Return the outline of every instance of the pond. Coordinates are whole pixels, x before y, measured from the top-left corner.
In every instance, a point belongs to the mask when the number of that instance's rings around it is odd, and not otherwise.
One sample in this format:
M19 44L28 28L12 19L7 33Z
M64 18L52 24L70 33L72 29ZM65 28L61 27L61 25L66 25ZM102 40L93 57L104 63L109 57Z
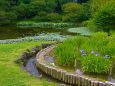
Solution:
M32 28L26 27L21 28L23 27L10 26L6 26L8 27L0 27L0 40L13 39L21 38L29 36L37 36L44 33L46 34L47 33L58 33L62 35L76 35L78 34L67 32L66 30L62 29L56 29L50 28L46 29L48 28L44 28L30 27Z

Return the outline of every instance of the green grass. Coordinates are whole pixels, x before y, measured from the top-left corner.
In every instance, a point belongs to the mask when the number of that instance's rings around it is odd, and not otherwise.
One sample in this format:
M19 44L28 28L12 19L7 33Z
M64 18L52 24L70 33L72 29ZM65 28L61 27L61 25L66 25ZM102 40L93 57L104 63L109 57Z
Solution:
M27 43L23 43L7 44L0 44L0 86L56 86L56 83L50 83L43 79L41 80L42 79L38 79L33 76L28 76L27 72L24 72L18 65L14 63L14 60L18 59L18 57L19 59L23 51L26 51L24 50L29 49L35 46L35 45L39 45L43 43L50 43L48 42L25 42Z
M112 64L112 60L115 64L115 36L108 36L108 34L104 32L98 32L92 35L94 36L91 37L77 36L76 38L72 39L65 40L63 43L58 45L55 50L56 50L57 58L59 65L63 65L62 66L66 65L70 66L74 66L75 61L76 59L80 61L82 65L82 68L84 72L101 73L105 73L109 72L109 70ZM105 58L106 57L103 57L107 55L111 55L109 56ZM80 52L80 50L83 50L83 52ZM94 53L90 53L93 51L94 51ZM97 57L96 54L99 54ZM111 56L111 60L110 58Z

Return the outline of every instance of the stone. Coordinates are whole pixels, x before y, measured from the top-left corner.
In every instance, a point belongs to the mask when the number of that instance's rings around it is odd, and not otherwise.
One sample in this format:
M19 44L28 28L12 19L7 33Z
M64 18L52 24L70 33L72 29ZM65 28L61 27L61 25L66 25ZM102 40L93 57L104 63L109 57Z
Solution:
M94 81L94 86L99 86L99 85L98 81Z
M88 78L85 78L85 85L83 86L88 86Z

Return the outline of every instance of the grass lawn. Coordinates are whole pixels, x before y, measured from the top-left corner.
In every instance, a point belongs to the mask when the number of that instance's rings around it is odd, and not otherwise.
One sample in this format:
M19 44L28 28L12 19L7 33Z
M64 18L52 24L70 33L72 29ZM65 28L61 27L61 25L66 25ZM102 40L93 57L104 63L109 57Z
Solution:
M26 71L25 73L18 65L14 63L14 59L15 60L21 56L22 52L26 50L26 49L30 49L36 45L39 45L43 43L50 43L48 42L26 42L28 43L23 43L7 44L0 44L0 86L57 86L56 83L50 83L43 79L38 79L33 76L29 76Z

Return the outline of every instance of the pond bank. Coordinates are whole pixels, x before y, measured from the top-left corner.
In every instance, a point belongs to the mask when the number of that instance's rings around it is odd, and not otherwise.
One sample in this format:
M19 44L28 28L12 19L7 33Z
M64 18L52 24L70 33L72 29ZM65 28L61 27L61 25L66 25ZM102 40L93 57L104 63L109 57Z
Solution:
M65 70L59 68L55 68L57 67L47 65L45 61L44 60L44 56L54 48L54 46L47 48L43 50L37 54L37 67L38 67L47 74L53 77L54 78L55 78L62 81L66 83L79 85L88 86L92 86L94 83L94 86L99 86L97 85L102 86L100 85L104 86L106 85L109 86L115 86L115 83L112 83L107 81L103 82L98 80L97 79L85 76L84 76L77 74L65 71ZM61 74L63 75L60 75Z

